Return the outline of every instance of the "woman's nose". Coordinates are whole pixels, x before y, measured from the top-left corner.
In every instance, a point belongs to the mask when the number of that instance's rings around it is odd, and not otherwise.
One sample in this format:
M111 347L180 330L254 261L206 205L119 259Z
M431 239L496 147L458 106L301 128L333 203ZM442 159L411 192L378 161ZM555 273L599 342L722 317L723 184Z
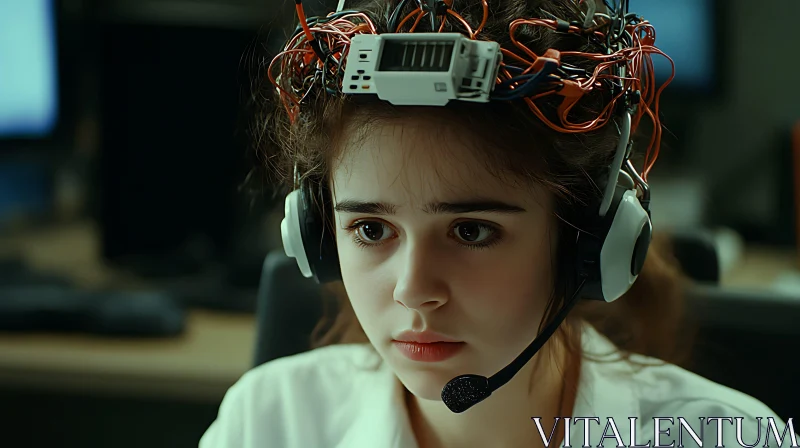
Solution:
M449 292L447 284L444 278L441 260L434 251L418 247L409 247L403 255L403 259L399 261L399 270L397 282L394 291L394 300L406 308L421 311L430 311L440 307L449 300Z

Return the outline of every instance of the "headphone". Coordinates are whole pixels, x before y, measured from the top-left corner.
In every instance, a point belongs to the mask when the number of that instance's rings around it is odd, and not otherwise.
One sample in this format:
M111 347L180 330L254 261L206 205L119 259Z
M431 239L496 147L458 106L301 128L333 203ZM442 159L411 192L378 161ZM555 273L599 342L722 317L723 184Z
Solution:
M631 114L627 111L623 115L623 120L619 143L608 176L602 201L594 206L587 207L578 214L575 226L578 230L575 242L574 261L574 275L582 279L581 298L612 302L627 292L636 280L643 267L652 236L648 191L644 191L644 200L640 201L631 175L622 167L630 152ZM296 183L296 188L285 198L285 216L281 223L282 242L286 255L295 259L304 277L312 279L321 284L342 280L331 217L326 215L333 210L330 192L324 185L304 181Z

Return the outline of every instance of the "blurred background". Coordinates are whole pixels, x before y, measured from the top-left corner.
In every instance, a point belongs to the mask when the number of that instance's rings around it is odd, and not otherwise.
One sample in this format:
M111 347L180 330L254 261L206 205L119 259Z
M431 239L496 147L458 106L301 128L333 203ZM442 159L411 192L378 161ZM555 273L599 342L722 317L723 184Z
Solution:
M191 447L213 420L224 392L252 365L305 349L321 300L281 255L279 225L283 209L266 184L246 181L253 161L248 155L247 104L253 66L265 54L274 54L294 20L293 3L270 0L0 0L0 425L4 446L123 447ZM798 416L798 391L788 380L797 377L800 330L800 272L798 268L798 195L800 188L800 90L794 84L800 61L781 48L798 48L800 37L775 22L775 17L800 17L800 1L774 0L765 8L744 0L630 0L631 7L656 25L659 46L676 61L676 79L662 97L663 122L668 129L657 168L652 174L654 226L672 237L676 254L697 285L690 293L689 313L700 327L696 354L687 368L762 399L784 418ZM304 1L308 15L321 14L337 6Z

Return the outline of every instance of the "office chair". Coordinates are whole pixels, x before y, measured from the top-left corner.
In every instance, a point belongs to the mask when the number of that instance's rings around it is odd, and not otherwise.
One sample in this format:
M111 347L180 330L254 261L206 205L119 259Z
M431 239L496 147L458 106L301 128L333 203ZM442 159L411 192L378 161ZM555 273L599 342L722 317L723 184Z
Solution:
M672 252L686 276L699 283L708 284L717 284L720 279L720 265L718 253L714 236L709 231L701 230L674 231L669 236Z
M766 290L699 286L690 289L687 299L690 318L696 323L697 331L689 369L702 376L752 396L764 402L784 419L800 416L800 391L795 382L800 376L800 361L797 348L800 343L800 293L792 295Z
M311 336L315 326L322 317L328 298L322 292L320 286L312 280L303 277L294 259L286 256L282 249L269 252L264 262L258 292L256 307L257 336L254 365L259 365L274 359L306 351L311 348Z

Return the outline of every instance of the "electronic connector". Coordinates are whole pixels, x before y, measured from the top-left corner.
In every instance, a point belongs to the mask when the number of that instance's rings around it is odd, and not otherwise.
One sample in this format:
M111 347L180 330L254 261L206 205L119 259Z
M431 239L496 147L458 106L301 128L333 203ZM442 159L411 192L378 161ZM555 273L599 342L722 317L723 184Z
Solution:
M342 91L346 94L376 94L381 99L396 105L415 105L442 106L453 100L488 102L495 83L502 58L499 44L495 42L472 40L459 33L399 33L395 34L362 34L353 36L346 61L345 76L342 82Z

